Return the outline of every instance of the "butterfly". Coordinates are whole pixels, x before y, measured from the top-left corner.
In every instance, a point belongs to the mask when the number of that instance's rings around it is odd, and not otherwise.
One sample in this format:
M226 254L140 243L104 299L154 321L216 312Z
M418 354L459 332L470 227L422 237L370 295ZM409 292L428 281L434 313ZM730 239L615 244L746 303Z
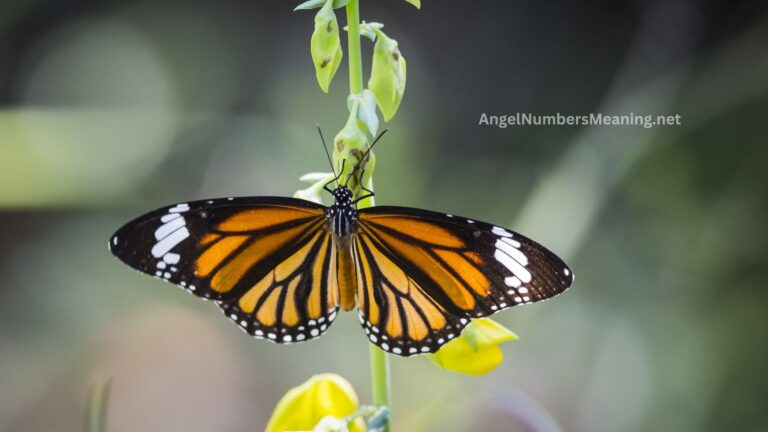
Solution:
M361 323L370 341L389 353L404 356L436 352L442 345L458 336L473 318L487 317L502 310L547 299L565 291L574 282L574 274L560 258L531 239L508 229L459 216L414 208L385 206L356 209L359 201L373 195L371 190L356 199L347 182L332 189L324 185L335 201L328 207L298 198L270 197L248 197L202 200L172 205L144 214L120 228L108 241L111 252L130 267L177 285L198 297L214 301L232 321L252 336L278 343L294 343L316 338L328 330L340 310L348 311L357 306Z

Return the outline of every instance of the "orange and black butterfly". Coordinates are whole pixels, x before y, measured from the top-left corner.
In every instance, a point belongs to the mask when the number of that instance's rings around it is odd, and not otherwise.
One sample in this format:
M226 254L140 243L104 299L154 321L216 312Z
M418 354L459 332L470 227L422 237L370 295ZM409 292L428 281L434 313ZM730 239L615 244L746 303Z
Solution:
M165 207L146 214L120 228L108 242L111 252L131 267L177 285L202 298L213 300L229 318L254 337L280 343L293 343L316 338L327 330L340 310L358 308L360 321L371 342L388 352L403 356L435 352L444 344L459 335L472 318L485 317L514 306L536 302L559 294L572 285L575 276L563 261L541 245L511 230L458 216L405 207L382 206L357 210L357 202L371 194L354 199L352 191L344 184L332 190L325 186L335 200L330 208L300 199L276 197L249 197L202 200Z

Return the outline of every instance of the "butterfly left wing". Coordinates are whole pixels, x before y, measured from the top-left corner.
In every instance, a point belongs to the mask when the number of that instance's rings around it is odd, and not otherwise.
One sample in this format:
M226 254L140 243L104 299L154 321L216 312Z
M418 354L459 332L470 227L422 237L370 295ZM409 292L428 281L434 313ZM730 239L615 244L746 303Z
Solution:
M162 208L142 216L120 228L109 242L110 250L121 260L135 269L180 286L199 297L216 301L223 311L244 330L256 337L279 342L294 342L316 337L326 330L335 317L339 305L335 266L336 251L324 215L324 207L304 200L272 197L257 197L198 201Z
M386 206L361 210L354 253L358 271L358 298L362 320L370 339L385 350L402 355L433 352L449 340L458 335L471 318L484 317L519 304L526 304L552 297L566 290L573 283L573 273L561 259L539 244L517 233L490 224L450 215L417 209Z

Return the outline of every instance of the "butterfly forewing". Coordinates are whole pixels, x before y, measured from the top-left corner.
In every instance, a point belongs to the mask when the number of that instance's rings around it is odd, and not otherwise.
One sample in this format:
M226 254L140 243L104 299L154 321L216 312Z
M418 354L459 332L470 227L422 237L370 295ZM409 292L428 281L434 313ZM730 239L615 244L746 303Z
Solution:
M358 296L362 323L373 342L388 351L403 355L433 352L449 340L458 335L471 318L484 317L519 304L528 304L557 295L573 283L573 274L561 259L539 244L521 235L497 226L460 217L423 210L399 207L375 207L361 211L355 253L358 276Z
M257 197L196 201L159 209L140 217L121 228L110 240L110 249L120 259L135 269L178 285L199 297L215 300L227 315L252 335L278 342L292 342L313 338L324 332L335 317L338 306L335 266L331 265L337 254L324 215L324 207L304 200L272 197Z

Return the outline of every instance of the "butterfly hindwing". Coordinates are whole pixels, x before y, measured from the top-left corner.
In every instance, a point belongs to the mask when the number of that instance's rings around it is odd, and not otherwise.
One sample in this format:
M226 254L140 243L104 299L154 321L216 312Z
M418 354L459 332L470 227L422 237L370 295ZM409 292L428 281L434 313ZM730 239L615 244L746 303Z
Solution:
M353 254L356 263L358 304L361 323L369 339L384 350L396 354L406 356L437 351L443 344L459 335L470 320L448 310L426 291L432 287L424 285L424 280L415 276L410 267L370 235L359 233L356 238Z
M397 354L406 355L436 351L443 344L460 333L471 318L484 317L519 304L527 304L555 296L569 287L573 281L573 274L561 259L539 244L521 235L497 226L460 217L423 210L399 207L374 207L360 211L360 220L356 238L355 256L358 267L358 298L363 324L374 342L386 350ZM402 331L415 328L421 330L425 325L428 331Z
M297 199L268 197L195 201L162 208L137 218L117 231L109 243L112 252L125 263L138 270L178 285L197 296L215 301L231 319L252 335L278 342L293 342L316 337L326 329L335 316L338 304L334 267L327 264L337 255L331 237L327 229L323 206Z

